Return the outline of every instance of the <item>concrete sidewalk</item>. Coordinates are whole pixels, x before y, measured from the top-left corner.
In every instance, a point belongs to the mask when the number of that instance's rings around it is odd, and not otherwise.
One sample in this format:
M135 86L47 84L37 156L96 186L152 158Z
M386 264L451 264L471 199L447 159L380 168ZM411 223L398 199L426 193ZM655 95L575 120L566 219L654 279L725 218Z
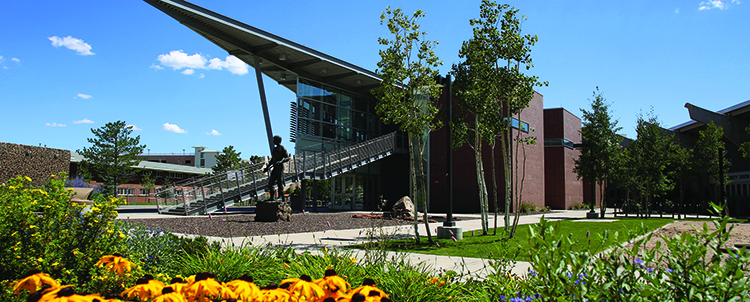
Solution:
M300 252L308 251L314 253L321 253L324 246L329 249L355 244L368 242L368 229L352 229L350 230L334 230L319 232L229 238L217 237L206 237L209 241L220 242L225 246L239 246L250 243L256 246L260 245L269 244L276 246L289 246ZM385 252L387 259L394 257L404 257L413 264L421 263L429 266L436 271L454 271L460 275L480 278L492 272L490 263L487 259L406 253ZM549 220L579 219L585 218L587 210L564 210L543 214ZM384 234L401 238L414 236L413 226L409 225L386 227L376 230ZM456 216L472 216L478 219L456 221L456 225L465 231L480 230L477 234L481 232L481 221L478 214L457 214ZM154 213L121 213L118 219L134 218L165 218L165 216ZM516 262L511 273L522 275L527 274L531 264L525 262ZM519 225L538 223L542 215L534 215L520 216ZM367 256L365 250L347 250L352 252L352 256L358 259L362 259ZM433 236L437 236L435 229L443 223L430 223L430 228ZM425 223L419 223L419 229L420 235L426 236ZM502 216L498 216L498 227L503 225ZM490 216L489 227L494 226L494 218ZM437 213L430 213L430 215L445 215ZM168 216L177 218L182 216Z

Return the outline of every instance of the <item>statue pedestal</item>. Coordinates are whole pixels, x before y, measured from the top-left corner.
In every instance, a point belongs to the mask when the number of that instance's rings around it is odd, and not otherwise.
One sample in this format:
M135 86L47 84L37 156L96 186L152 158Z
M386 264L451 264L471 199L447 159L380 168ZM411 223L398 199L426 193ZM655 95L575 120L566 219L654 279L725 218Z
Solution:
M589 211L591 212L587 212L586 219L598 219L599 217L599 213L594 211Z
M461 227L452 227L438 226L437 229L437 238L440 239L450 239L454 237L455 237L456 240L461 240L463 237L463 231Z
M276 201L268 201L266 202L261 202L257 203L255 213L255 221L264 222L275 222L279 220L284 221L291 221L292 210L288 202Z

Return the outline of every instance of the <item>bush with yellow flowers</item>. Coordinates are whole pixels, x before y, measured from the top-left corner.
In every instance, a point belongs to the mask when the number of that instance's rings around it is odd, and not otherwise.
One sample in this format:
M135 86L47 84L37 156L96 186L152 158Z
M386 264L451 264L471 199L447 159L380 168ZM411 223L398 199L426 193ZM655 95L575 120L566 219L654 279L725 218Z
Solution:
M51 175L48 183L42 188L34 188L29 177L19 176L0 185L0 264L0 280L10 280L19 279L27 270L36 269L43 271L67 284L78 284L88 282L91 276L91 268L102 256L120 252L126 235L113 227L113 222L117 215L115 208L121 200L113 198L108 199L102 196L95 199L93 204L88 206L71 202L72 191L64 188L65 172L59 175Z

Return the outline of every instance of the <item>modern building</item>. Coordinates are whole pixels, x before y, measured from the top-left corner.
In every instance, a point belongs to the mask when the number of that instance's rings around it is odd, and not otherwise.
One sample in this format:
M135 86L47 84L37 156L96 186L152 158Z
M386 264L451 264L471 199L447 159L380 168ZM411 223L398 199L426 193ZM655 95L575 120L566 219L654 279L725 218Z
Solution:
M728 171L730 183L725 186L726 195L731 215L750 216L750 160L743 157L743 153L740 149L743 142L750 142L750 134L747 130L750 125L750 100L716 111L708 110L689 103L685 104L691 120L670 128L683 147L691 148L697 143L699 131L704 130L710 122L723 128L724 134L722 139L726 149L725 158L732 163L728 167ZM706 209L708 201L720 200L719 195L719 187L716 180L705 174L691 179L685 194L688 209L695 210ZM674 192L666 198L673 200L679 200L679 192Z
M287 88L296 94L296 98L291 101L291 141L295 143L295 153L304 157L312 154L346 149L355 144L368 141L396 131L398 126L384 124L375 111L376 100L370 91L380 86L379 77L373 72L188 2L180 0L143 0L254 68L262 107L267 108L263 82L265 77ZM524 172L522 192L523 200L535 205L563 208L573 203L582 203L579 185L570 169L571 156L576 156L576 151L568 148L564 141L574 141L581 122L567 111L550 111L550 122L555 124L547 125L542 95L537 93L529 107L513 119L513 135L518 134L522 137L535 137L536 145L512 147L514 160L518 159L517 167ZM383 199L393 202L410 193L409 153L403 140L397 140L394 153L332 177L330 207L340 209L377 209ZM447 207L445 129L438 129L429 135L427 158L429 211L444 211ZM455 212L478 212L478 191L473 153L467 146L453 153L454 186L453 195ZM483 148L486 179L491 180L490 162L492 150L488 145ZM267 112L264 112L270 151L272 131ZM498 166L495 175L500 183L504 178L502 166ZM546 182L556 196L548 198ZM494 148L496 162L500 157L499 148ZM548 126L550 130L549 145L545 145ZM445 91L438 104L448 98Z

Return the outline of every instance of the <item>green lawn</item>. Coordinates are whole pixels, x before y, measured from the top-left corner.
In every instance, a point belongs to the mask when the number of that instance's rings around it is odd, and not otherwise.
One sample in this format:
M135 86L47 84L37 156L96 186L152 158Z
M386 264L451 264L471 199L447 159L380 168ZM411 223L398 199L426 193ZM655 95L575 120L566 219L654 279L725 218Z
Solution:
M451 256L470 257L490 259L499 259L506 258L521 261L529 261L529 252L543 252L541 251L530 251L529 244L529 234L530 225L519 225L514 238L509 240L504 237L504 228L498 228L497 235L493 236L493 228L490 229L489 235L481 235L481 230L475 231L472 237L472 231L464 232L463 239L455 242L451 239L439 239L437 243L429 244L427 238L423 237L419 245L412 239L396 240L374 244L364 244L353 246L351 248L366 248L381 247L387 250L404 252ZM582 251L590 247L596 251L603 250L614 245L615 240L611 235L608 241L604 241L599 237L607 229L612 236L617 231L620 235L617 241L624 242L627 231L639 229L642 225L651 230L665 225L675 220L653 218L647 219L623 218L613 222L589 222L569 220L565 220L553 223L556 234L572 234L571 239L580 243L574 246L574 250ZM590 236L586 237L588 231Z

